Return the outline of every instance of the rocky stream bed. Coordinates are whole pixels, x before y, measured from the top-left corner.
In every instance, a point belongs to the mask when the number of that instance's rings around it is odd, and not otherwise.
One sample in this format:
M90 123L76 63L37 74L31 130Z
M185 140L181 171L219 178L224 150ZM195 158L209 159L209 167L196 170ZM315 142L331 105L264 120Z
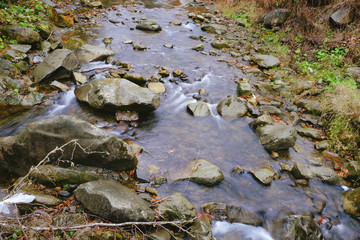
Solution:
M18 191L36 196L35 201L49 206L58 205L70 197L77 200L81 207L69 206L66 214L74 216L84 210L113 222L152 221L156 219L169 221L192 220L199 214L211 216L211 224L207 217L198 218L193 224L190 239L324 239L356 239L360 236L359 189L352 191L347 180L356 179L360 171L357 163L347 162L327 150L328 146L319 120L319 102L314 94L310 98L306 90L316 89L315 93L323 90L321 83L300 82L290 85L294 70L283 68L280 59L267 53L257 38L241 22L224 18L215 10L199 2L172 0L145 1L121 1L81 2L63 8L76 12L74 26L34 32L18 27L7 27L3 32L18 40L19 45L11 45L0 60L0 97L1 109L0 130L0 172L4 188L8 187L10 179L26 175L31 166L36 165L58 146L57 151L47 159L46 165L39 166L30 175L34 182L46 187L34 190L32 185L23 187ZM40 223L33 220L32 226L61 226L61 220L55 216L51 220ZM171 239L167 231L150 233L153 239ZM78 230L78 238L93 234ZM83 224L79 219L72 224Z

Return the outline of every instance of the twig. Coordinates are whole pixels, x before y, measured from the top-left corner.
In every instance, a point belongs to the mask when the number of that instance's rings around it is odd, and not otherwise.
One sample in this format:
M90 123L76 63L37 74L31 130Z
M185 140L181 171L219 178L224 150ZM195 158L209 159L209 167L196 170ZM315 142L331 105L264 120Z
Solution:
M117 227L132 226L136 226L140 225L147 226L151 225L155 226L168 225L172 225L178 228L183 231L184 231L188 233L188 231L184 229L179 225L184 224L193 223L195 219L190 219L192 220L173 221L169 221L147 222L135 222L113 223L92 223L88 224L71 226L65 227L34 227L24 226L24 229L38 231L54 231L58 230L69 231L81 229L88 227ZM4 227L9 226L6 222L0 222L0 226Z

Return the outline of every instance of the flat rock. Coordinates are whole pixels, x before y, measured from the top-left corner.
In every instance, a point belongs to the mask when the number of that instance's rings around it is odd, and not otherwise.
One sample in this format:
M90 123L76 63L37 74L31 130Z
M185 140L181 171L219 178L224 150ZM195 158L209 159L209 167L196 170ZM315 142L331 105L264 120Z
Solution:
M325 167L311 167L310 169L313 175L320 179L322 181L329 184L339 184L341 181L341 179L339 175L332 169Z
M210 110L208 106L205 102L196 102L192 103L189 103L187 106L187 107L191 112L194 116L199 117L204 117L210 115Z
M255 178L257 180L261 183L265 185L270 185L276 174L276 172L269 167L260 167L260 168L250 171L250 172Z
M123 77L123 78L128 80L139 85L143 85L145 84L147 80L141 75L137 73L126 73Z
M196 183L208 186L213 186L218 184L224 180L224 177L222 172L220 168L204 159L197 159L199 160L192 161L188 166L185 171L185 174L179 179L177 180L189 180Z
M262 115L260 116L249 123L249 126L256 128L259 126L270 125L272 125L274 122L274 118L269 115Z
M125 79L111 78L101 79L90 82L76 88L75 93L76 96L80 101L88 103L92 107L96 109L101 109L114 112L119 110L122 111L150 112L158 108L160 104L160 97L156 94L147 88L140 87L140 86Z
M196 215L196 211L194 205L187 200L181 193L177 192L167 197L162 201L161 202L158 207L158 210L161 216L163 216L164 220L170 221L179 220L189 220L194 219Z
M105 180L100 180L82 184L74 191L75 197L90 211L104 218L114 222L127 222L152 221L155 217L155 212L150 208L149 204L130 189L117 182Z
M96 46L88 44L83 44L80 48L75 50L75 52L77 59L81 62L86 63L96 61L102 61L106 59L107 57L112 56L116 54L115 51L112 50L108 48L100 46Z
M296 131L294 127L287 125L264 125L266 126L256 128L256 132L259 138L260 142L264 147L266 150L271 151L286 150L294 146L296 141L297 137Z
M280 113L282 113L280 109L274 106L268 105L263 105L259 107L259 111L262 113L266 113L272 115L276 115L278 116L282 114Z
M22 187L19 191L19 193L23 193L35 196L35 202L46 205L47 206L55 206L63 202L62 201L62 200L54 196L46 194L38 190L28 187Z
M321 114L321 110L320 102L316 100L304 99L299 99L294 102L298 107L304 108L308 113L310 113L315 115L319 115Z
M243 98L237 97L230 95L219 103L217 107L217 110L221 116L232 118L236 118L244 116L247 112L247 107L246 102Z
M213 42L212 41L211 46L216 49L230 48L232 43L230 41L224 40L217 40Z
M71 89L68 86L58 81L54 81L50 83L50 87L55 88L53 89L57 89L64 92L68 91Z
M160 82L151 82L147 84L147 88L154 92L154 93L159 94L166 92L166 89L164 84Z
M309 137L315 139L320 140L322 139L324 135L322 130L311 128L300 128L298 129L297 130L298 134L302 136Z
M225 34L227 31L227 26L220 24L209 24L202 26L201 29L202 30L208 33L221 34Z
M10 49L24 53L27 53L29 50L30 52L30 50L32 46L28 44L9 44Z
M71 116L64 115L60 115L49 119L42 119L28 124L26 128L17 135L4 137L0 138L0 171L7 175L11 172L20 176L26 174L31 166L35 165L40 161L51 151L67 143L72 140L77 139L78 144L84 148L88 148L86 153L78 147L74 148L74 144L70 144L63 149L63 159L68 159L75 163L90 166L94 166L111 169L116 171L127 170L133 170L137 164L137 159L129 147L127 143L87 122ZM59 157L54 157L50 160L55 161Z
M199 44L195 46L191 49L193 50L198 51L203 51L204 49L204 44Z
M87 79L86 75L78 72L73 72L73 77L76 82L80 84L83 84L87 83Z
M34 80L38 83L47 80L51 80L67 78L72 78L72 72L78 65L78 61L75 55L71 50L67 49L57 49L49 55L39 64L35 68L33 72Z
M257 65L263 68L267 68L267 69L275 67L280 65L280 61L278 58L271 55L269 55L255 54L252 59Z

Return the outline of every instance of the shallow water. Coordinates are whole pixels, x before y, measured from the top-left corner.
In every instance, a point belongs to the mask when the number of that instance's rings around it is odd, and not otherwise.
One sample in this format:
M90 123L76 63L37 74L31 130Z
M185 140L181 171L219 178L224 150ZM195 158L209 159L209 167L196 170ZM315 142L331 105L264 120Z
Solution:
M228 122L218 115L216 108L218 102L230 94L236 94L236 80L245 75L241 70L229 68L227 64L216 60L220 57L232 58L223 52L220 56L203 55L190 49L201 42L190 39L189 36L205 36L208 42L204 42L206 52L212 49L210 43L215 36L201 31L200 27L187 18L188 10L192 10L186 2L160 0L156 1L144 1L144 6L121 8L107 12L108 16L99 20L101 27L80 27L74 34L95 45L104 45L102 41L104 37L114 37L110 47L117 52L114 59L129 63L134 71L148 78L158 72L155 66L165 66L171 70L180 69L189 76L189 83L175 83L165 80L166 92L161 95L161 105L155 112L142 119L136 128L117 124L111 115L92 110L76 100L73 93L74 87L57 99L54 105L41 107L0 120L0 136L14 135L23 129L29 122L62 114L73 115L91 122L122 139L127 138L144 147L148 151L140 156L137 173L139 177L148 180L153 176L159 174L166 176L169 181L158 189L162 198L174 192L182 192L199 210L201 205L209 201L221 201L233 205L238 205L248 210L262 212L267 222L291 214L314 214L316 218L321 218L314 210L314 203L325 199L326 205L322 215L332 219L333 229L324 232L327 239L357 239L360 234L359 222L345 214L342 208L342 197L343 189L339 186L329 186L316 179L310 180L310 187L294 187L293 177L285 172L268 187L261 185L249 174L233 174L232 169L239 165L247 171L258 167L270 165L275 171L280 169L278 162L273 160L260 144L254 132L247 124L252 118L243 118ZM176 176L191 161L202 157L222 168L225 180L216 187L203 187L191 182L173 182ZM208 99L211 109L211 115L204 118L193 117L186 110L186 104L196 101L191 97L203 87L209 92ZM320 155L313 148L313 143L299 136L297 143L302 152L298 153L292 149L282 155L279 161L291 164L293 160L307 165L306 157ZM135 27L134 17L139 20L142 16L161 24L163 30L158 33L151 33L130 29ZM80 69L93 79L101 78L105 74L87 70L112 66L101 62L85 64ZM136 44L143 44L149 48L144 51L134 51L131 45L121 43L130 39ZM255 229L237 224L228 227L247 234ZM168 23L174 20L181 21L182 26L173 26ZM107 19L116 19L125 23L116 24L110 23ZM110 0L103 3L111 5L123 2ZM174 48L170 49L163 47L167 43L172 43ZM249 235L250 239L267 239L253 236ZM245 76L252 81L257 80L251 76Z

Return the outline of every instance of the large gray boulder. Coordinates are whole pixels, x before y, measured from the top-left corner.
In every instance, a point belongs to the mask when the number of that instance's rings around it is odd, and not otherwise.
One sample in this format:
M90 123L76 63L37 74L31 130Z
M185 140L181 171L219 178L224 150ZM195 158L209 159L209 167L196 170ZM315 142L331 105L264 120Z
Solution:
M111 78L106 79L99 79L85 84L76 88L75 93L76 96L80 101L88 103L91 107L115 112L119 110L124 111L149 112L153 111L159 107L160 103L160 97L149 89L141 87L125 79Z
M329 19L331 25L337 27L345 26L346 25L352 22L355 16L355 8L354 8L350 6L342 6L342 7L331 15Z
M289 15L289 10L287 9L276 9L268 13L264 18L264 26L268 28L271 28L277 26L282 26L287 19Z
M160 214L164 219L165 220L173 221L174 220L190 220L196 217L196 211L194 205L187 200L183 195L182 193L177 192L167 197L159 204L158 209L158 210Z
M151 221L155 218L155 212L151 209L149 204L130 189L117 182L106 180L100 180L98 181L90 182L82 184L74 191L75 197L90 211L104 218L114 222L128 222Z
M295 128L291 126L287 125L264 125L266 126L256 128L256 132L259 138L260 142L264 147L267 150L272 151L285 150L290 148L294 146L295 143L297 138L297 134Z
M3 34L11 39L15 40L20 43L28 44L32 44L39 43L41 40L40 34L37 32L30 28L23 27L18 25L9 25L11 26L7 26L2 29L2 34Z
M290 215L284 218L275 220L272 223L276 225L271 227L273 230L272 235L277 237L277 239L298 240L304 240L302 239L311 240L319 240L323 239L322 234L320 229L311 216L303 215Z
M48 81L67 78L72 78L72 72L78 65L78 61L75 55L71 50L67 49L57 49L49 55L38 65L36 67L33 72L34 79L36 83L43 82L41 81L50 80Z
M247 112L248 109L246 104L246 100L242 98L233 96L234 95L231 95L224 99L218 104L217 109L220 115L226 117L232 118L236 118L244 116Z
M71 144L63 148L63 155L62 159L70 160L74 163L90 166L95 166L119 171L124 170L131 170L137 167L137 159L127 143L85 121L76 118L71 116L61 115L50 119L44 119L33 122L27 125L25 129L15 136L4 137L0 138L0 171L6 172L9 171L18 175L25 175L31 166L35 165L45 157L48 153L56 148L61 146L70 141L77 139L78 144L87 151L85 152L78 146ZM51 155L50 160L57 160L60 156L60 150L57 154Z
M260 67L268 69L271 68L275 67L280 65L280 61L278 58L271 55L269 55L255 54L252 58L253 61Z
M204 159L197 159L199 160L192 161L185 170L184 176L176 180L189 180L196 183L205 185L209 186L213 186L218 184L224 180L224 177L222 172L220 168Z
M356 217L360 217L360 188L356 188L355 190L352 190L345 193L343 201L343 205L345 212Z

